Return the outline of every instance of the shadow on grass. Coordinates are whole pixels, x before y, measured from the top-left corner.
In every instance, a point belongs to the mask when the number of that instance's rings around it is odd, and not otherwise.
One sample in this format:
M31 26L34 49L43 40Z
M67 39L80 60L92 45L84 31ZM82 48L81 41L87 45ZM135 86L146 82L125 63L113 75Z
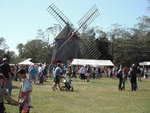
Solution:
M145 92L150 91L150 90L145 89L147 90L143 89L143 91L141 88L140 90L136 90L136 92ZM128 89L123 91L126 91L135 92L133 89L133 91Z
M74 91L68 90L70 91L61 91L64 92L73 92L71 93L75 92L79 92L79 90L72 90Z
M10 102L5 102L5 104L13 105L14 106L18 106L14 103Z
M12 86L12 89L20 89L20 87L16 86Z

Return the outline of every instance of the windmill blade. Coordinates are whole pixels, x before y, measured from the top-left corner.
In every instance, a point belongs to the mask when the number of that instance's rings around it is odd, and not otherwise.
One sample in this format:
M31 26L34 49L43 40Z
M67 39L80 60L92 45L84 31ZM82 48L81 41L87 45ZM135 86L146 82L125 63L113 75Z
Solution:
M63 46L69 41L76 32L78 32L79 28L80 30L84 25L90 25L96 18L97 17L99 16L99 12L95 4L83 17L83 18L80 19L78 23L79 23L79 27L75 32L72 32L72 35L69 37L68 38L56 52L57 54Z
M85 27L86 25L86 27L90 25L100 14L95 4L81 19L77 22L79 26L79 29Z
M58 6L54 6L56 5L52 3L47 9L47 11L60 23L64 28L66 24L69 24L71 27L73 25L71 21L56 7Z
M88 38L84 37L81 39L80 38L80 42L83 44L86 51L83 51L83 54L87 56L84 57L92 59L96 59L103 54L95 47L93 43L86 39Z
M67 52L68 51L74 47L74 45L75 45L80 42L77 40L69 40L65 45L62 49L61 47L61 50L57 53L56 57L57 59L61 59ZM58 54L59 52L59 56Z

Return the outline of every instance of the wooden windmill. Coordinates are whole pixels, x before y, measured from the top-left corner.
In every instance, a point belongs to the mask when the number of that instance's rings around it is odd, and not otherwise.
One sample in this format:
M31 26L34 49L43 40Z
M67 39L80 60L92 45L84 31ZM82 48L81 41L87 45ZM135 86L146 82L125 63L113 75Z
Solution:
M94 47L94 46L90 41L85 38L81 38L77 36L76 32L77 32L85 26L86 26L90 25L93 21L94 20L95 20L98 15L99 17L99 13L97 8L95 4L81 19L80 19L78 23L79 27L78 29L74 31L72 28L73 24L72 23L57 7L53 4L51 4L47 9L48 12L64 27L62 31L59 33L55 39L55 43L53 51L52 60L51 64L53 64L62 63L66 65L68 60L72 60L74 58L81 58L81 51L80 44L81 42L84 47L85 51L83 52L82 53L83 54L87 56L87 58L92 59L97 59L101 54L98 49Z

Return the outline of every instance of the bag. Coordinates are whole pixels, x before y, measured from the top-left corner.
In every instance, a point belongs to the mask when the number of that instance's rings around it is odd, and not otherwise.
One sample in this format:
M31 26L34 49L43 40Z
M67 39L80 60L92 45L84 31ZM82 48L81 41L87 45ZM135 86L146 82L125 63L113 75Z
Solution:
M121 78L122 77L118 72L117 77L117 78Z

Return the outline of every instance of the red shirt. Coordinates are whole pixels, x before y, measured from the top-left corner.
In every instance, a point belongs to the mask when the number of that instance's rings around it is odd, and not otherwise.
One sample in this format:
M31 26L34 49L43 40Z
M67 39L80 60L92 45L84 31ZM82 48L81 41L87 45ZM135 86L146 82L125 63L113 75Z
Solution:
M14 68L11 68L11 73L14 73Z
M124 72L128 72L128 68L126 67L124 67Z

